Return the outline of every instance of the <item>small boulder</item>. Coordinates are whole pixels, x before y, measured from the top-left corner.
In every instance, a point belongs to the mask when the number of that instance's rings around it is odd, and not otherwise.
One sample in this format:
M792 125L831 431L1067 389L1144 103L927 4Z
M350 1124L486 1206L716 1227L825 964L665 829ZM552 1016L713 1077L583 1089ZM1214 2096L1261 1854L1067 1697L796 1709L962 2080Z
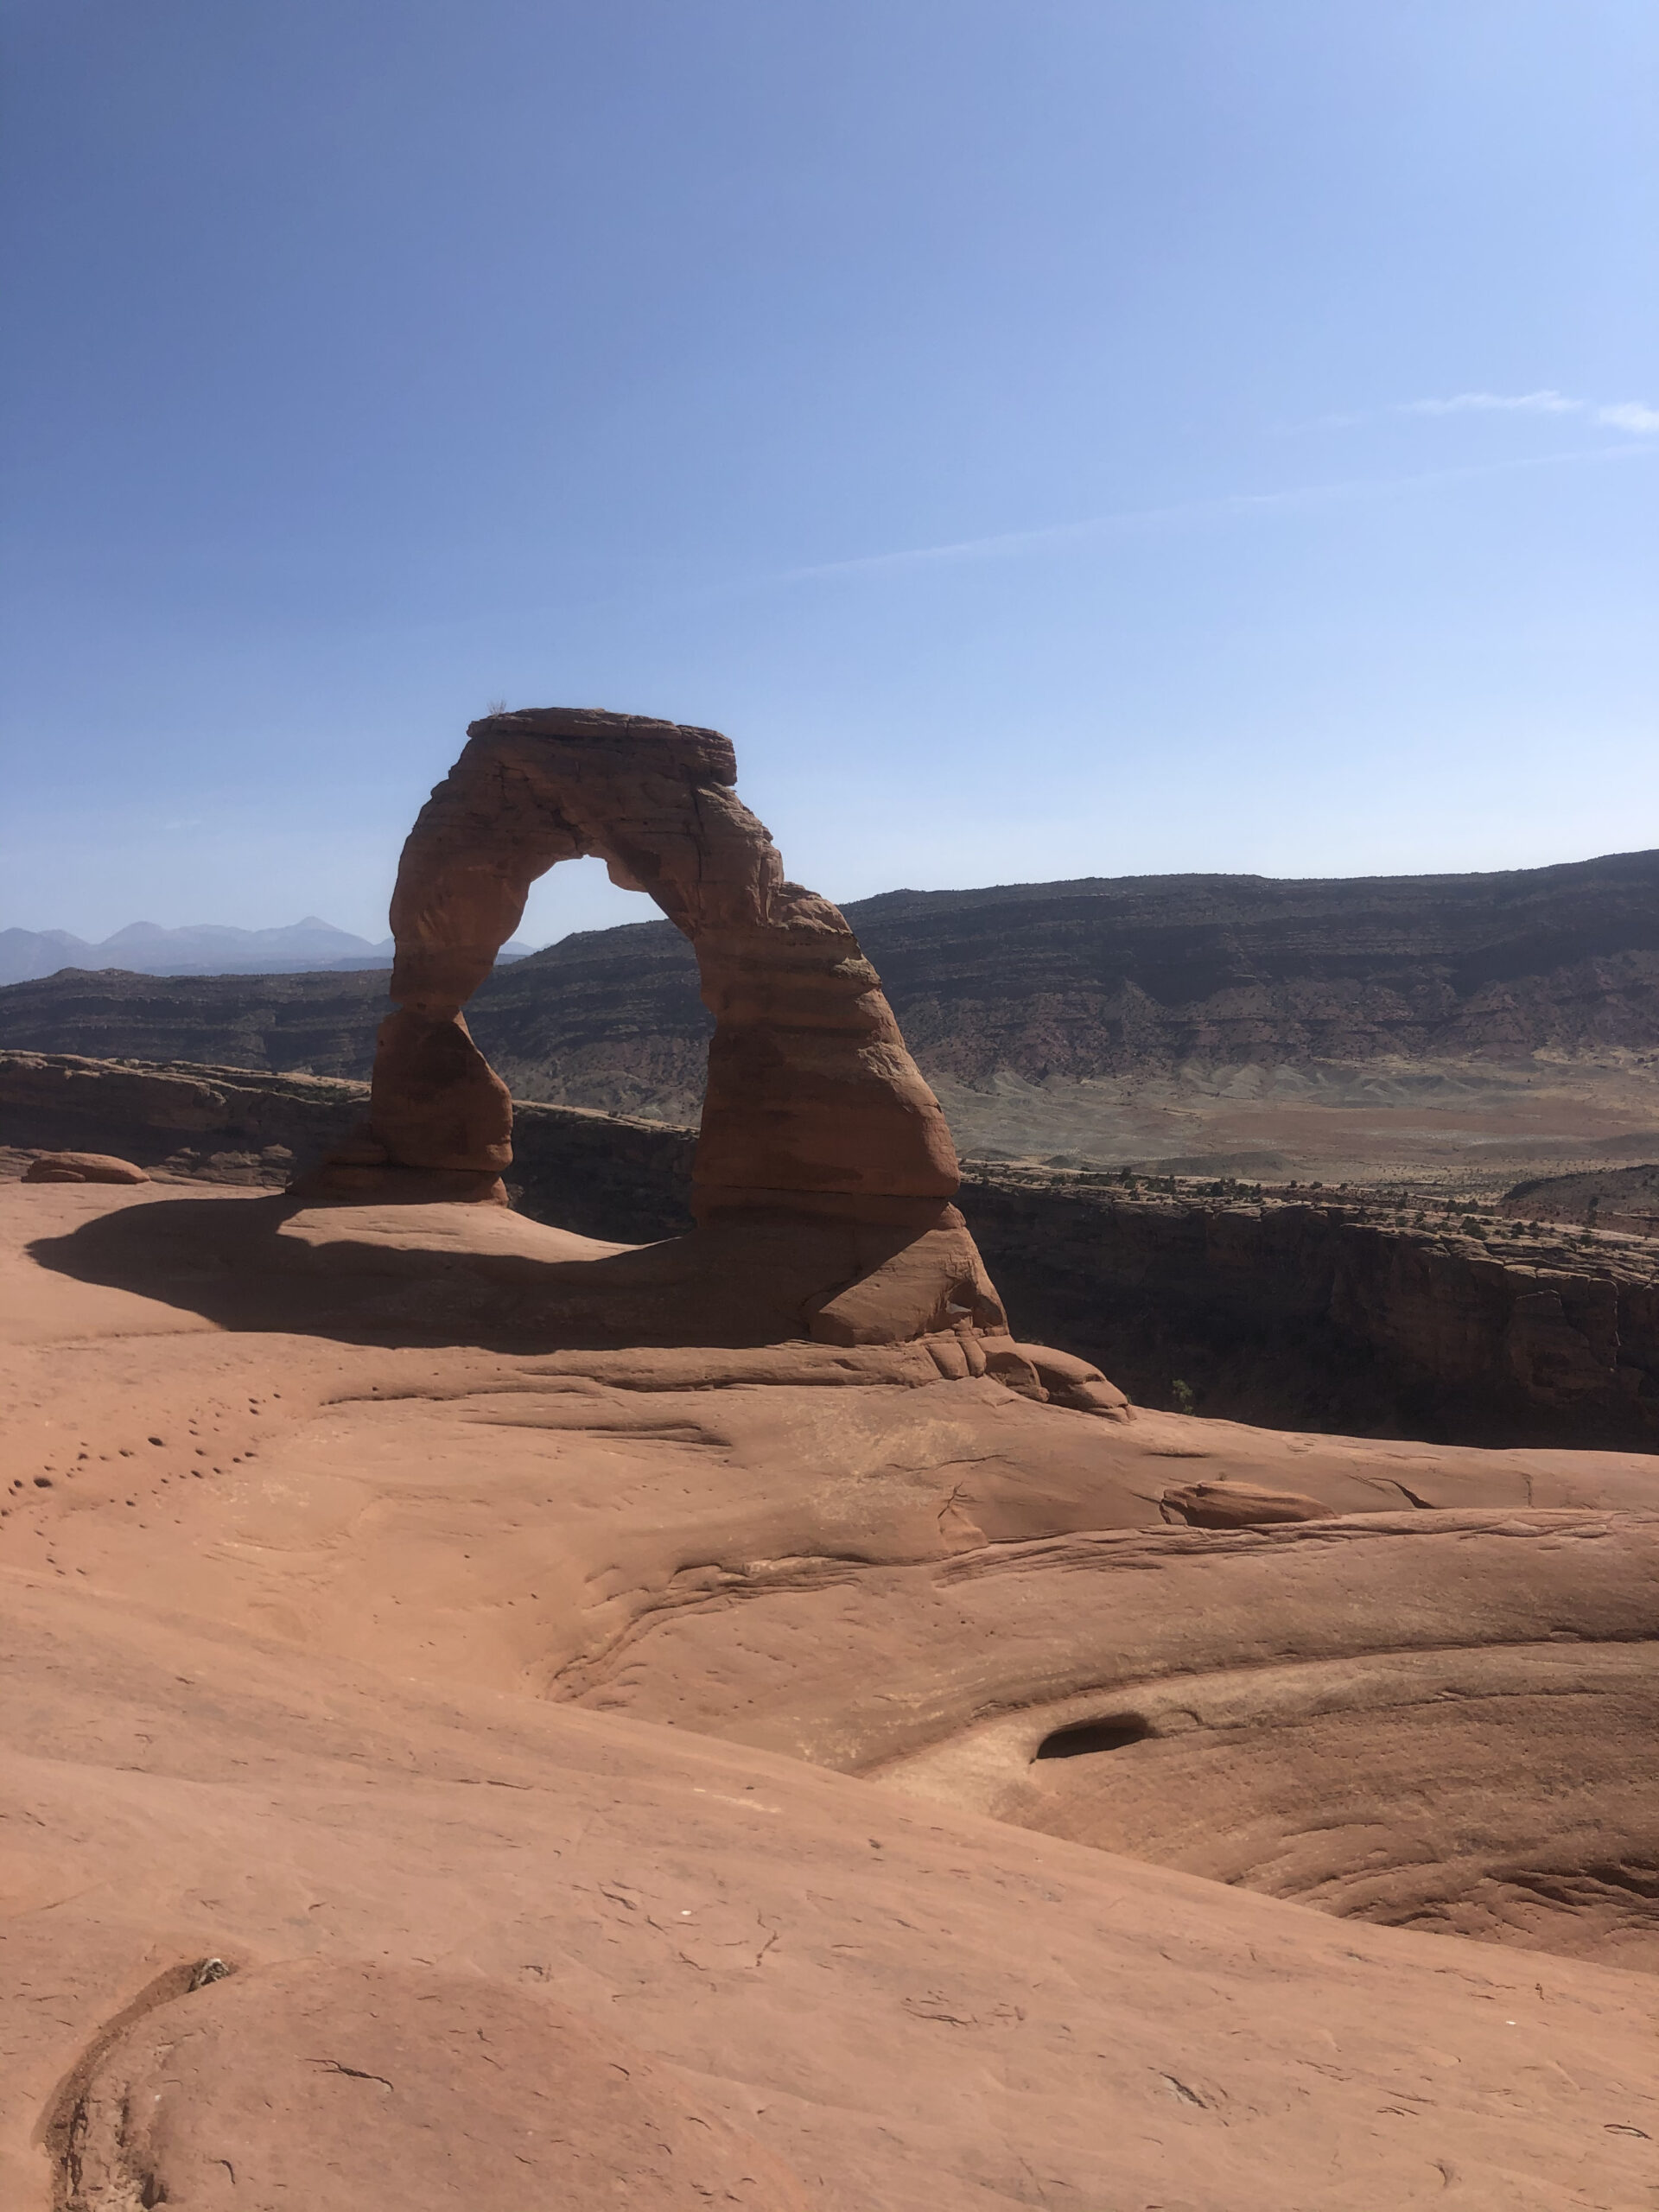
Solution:
M38 1154L25 1172L22 1180L33 1183L93 1183L119 1185L142 1185L152 1179L147 1172L135 1164L115 1156L72 1152L58 1152Z
M1299 1522L1332 1517L1332 1509L1310 1497L1243 1482L1198 1483L1172 1487L1163 1492L1160 1509L1164 1521L1205 1529L1229 1529L1279 1523Z

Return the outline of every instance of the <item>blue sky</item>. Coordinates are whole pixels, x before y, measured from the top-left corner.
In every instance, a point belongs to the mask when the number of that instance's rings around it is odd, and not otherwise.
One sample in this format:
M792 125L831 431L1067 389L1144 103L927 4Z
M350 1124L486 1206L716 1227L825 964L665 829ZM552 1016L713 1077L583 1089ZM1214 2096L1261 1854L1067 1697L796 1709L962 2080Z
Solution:
M743 791L800 879L845 899L884 889L1199 868L1329 875L1532 864L1659 842L1659 17L1647 0L0 0L5 646L1 922L99 935L135 918L273 925L311 911L378 937L401 836L487 702L600 704L721 726L737 741ZM587 862L538 887L527 937L641 915Z

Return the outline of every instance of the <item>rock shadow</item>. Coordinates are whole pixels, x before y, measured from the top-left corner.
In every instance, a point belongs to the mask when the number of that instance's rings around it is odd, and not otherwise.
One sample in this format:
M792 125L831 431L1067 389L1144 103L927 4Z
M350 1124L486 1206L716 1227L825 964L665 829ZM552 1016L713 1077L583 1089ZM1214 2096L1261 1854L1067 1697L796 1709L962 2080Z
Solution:
M127 1292L200 1316L226 1331L295 1334L365 1344L466 1346L511 1353L613 1346L757 1346L805 1339L830 1344L896 1344L954 1325L958 1314L976 1315L976 1256L959 1218L909 1227L763 1215L715 1222L653 1245L606 1245L491 1206L315 1207L286 1195L248 1199L170 1198L114 1208L61 1235L33 1240L29 1255L44 1268L74 1281Z

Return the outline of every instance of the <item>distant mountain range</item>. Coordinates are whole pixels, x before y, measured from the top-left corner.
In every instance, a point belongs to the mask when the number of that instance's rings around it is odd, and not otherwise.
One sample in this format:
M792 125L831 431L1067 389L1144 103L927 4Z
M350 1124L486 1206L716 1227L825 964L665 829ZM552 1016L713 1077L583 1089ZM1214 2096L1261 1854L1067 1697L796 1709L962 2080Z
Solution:
M377 944L311 915L291 925L260 930L205 924L168 929L149 922L137 922L94 944L60 930L0 929L0 985L31 981L71 969L167 976L280 974L385 968L391 963L394 941L389 937ZM498 956L503 961L521 958L533 949L514 941Z

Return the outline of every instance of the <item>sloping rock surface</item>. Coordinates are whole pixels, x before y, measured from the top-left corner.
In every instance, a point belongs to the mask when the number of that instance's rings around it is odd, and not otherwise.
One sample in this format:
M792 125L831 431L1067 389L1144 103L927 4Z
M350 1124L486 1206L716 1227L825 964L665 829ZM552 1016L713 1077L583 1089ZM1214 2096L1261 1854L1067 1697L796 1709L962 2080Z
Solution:
M1656 2141L1652 1804L1636 1770L1652 1731L1656 1495L1650 1459L1586 1452L1484 1452L1287 1435L1158 1413L1122 1427L936 1364L924 1345L545 1349L535 1286L615 1249L476 1206L304 1210L240 1192L0 1185L0 1408L16 1465L0 1524L6 1719L0 1759L0 2201L22 2211L304 2195L308 2212L441 2203L519 2212L531 2183L581 2207L598 2164L639 2203L709 2201L938 2212L1049 2200L1240 2212L1458 2202L1507 2212L1640 2203ZM1329 1517L1227 1532L1166 1523L1165 1497L1197 1484L1306 1497Z
M804 2212L807 2196L779 2161L704 2108L691 2085L594 2021L547 1999L474 1976L371 1961L308 1959L220 1973L205 1986L159 1998L90 2053L48 2126L67 2185L67 2212L129 2212L131 2206L188 2205L198 2212L238 2212L248 2203L375 2207L394 2196L399 2212L545 2202L576 2212L609 2212L620 2202L641 2212L672 2212L709 2202L759 2212Z

